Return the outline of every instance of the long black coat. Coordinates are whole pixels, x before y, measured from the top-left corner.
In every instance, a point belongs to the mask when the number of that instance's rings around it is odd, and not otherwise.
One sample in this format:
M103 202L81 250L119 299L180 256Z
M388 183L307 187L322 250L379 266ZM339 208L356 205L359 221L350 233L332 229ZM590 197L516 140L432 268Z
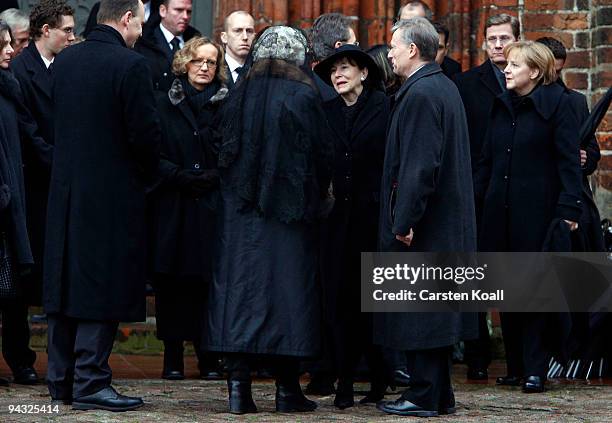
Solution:
M206 330L207 348L214 351L285 355L294 356L316 356L320 348L321 299L317 276L319 250L318 225L301 220L286 224L277 218L264 216L251 209L240 212L241 205L238 196L228 183L235 175L247 148L243 147L237 161L221 173L220 232L219 256L210 293ZM265 110L254 110L258 97L247 90L241 117L245 128L251 127L252 117L265 113L265 139L277 146L281 141L291 144L301 139L299 145L314 145L315 149L299 152L311 172L322 150L330 149L327 127L319 96L314 88L302 82L277 78L271 78L261 83L267 87L267 93L273 93ZM297 159L285 156L286 152L265 150L262 162L274 161L277 153L289 161ZM257 92L258 80L252 80L253 91ZM327 179L322 175L311 175L312 178ZM331 169L331 162L321 166ZM329 184L329 178L322 188L326 189ZM307 136L312 138L307 141L301 138Z
M431 62L419 70L407 80L396 94L389 125L381 189L380 237L380 251L418 251L469 252L476 250L476 229L471 176L469 140L464 109L456 86L444 75L437 64ZM461 339L475 337L477 330L475 314L443 313L375 313L375 342L401 350L429 349L452 345ZM395 239L395 235L407 235L412 227L415 236L410 248Z
M169 90L174 78L171 70L174 54L170 48L158 24L156 25L146 25L142 36L135 45L135 50L146 57L149 66L151 79L155 90L166 92ZM184 31L183 38L185 43L195 36L200 35L199 31L190 26Z
M582 212L582 178L579 161L578 126L569 96L562 87L557 84L539 86L527 96L515 112L510 92L505 92L496 98L491 112L489 130L474 179L476 202L482 205L482 213L479 249L483 251L541 251L547 231L554 217L578 222Z
M47 313L60 313L75 318L105 321L135 321L145 319L145 265L146 259L145 230L145 188L157 168L159 159L160 128L147 64L143 57L127 48L120 34L110 26L100 25L93 30L87 40L60 53L55 61L54 103L56 110L71 111L55 115L55 149L50 189L44 263L44 305Z
M26 210L25 193L22 163L22 140L25 145L29 139L27 129L20 118L23 106L21 95L17 81L9 70L0 70L0 172L1 184L6 184L10 191L10 200L6 208L0 210L0 229L7 233L15 263L21 265L33 265L33 259L26 226Z
M42 275L42 266L45 226L54 139L52 90L53 86L53 80L52 73L46 67L33 41L11 63L11 68L19 82L25 105L37 125L38 131L44 142L33 144L25 144L23 150L24 174L26 191L27 217L28 230L35 262L35 281L37 285L41 285Z
M213 133L211 127L215 111L227 92L227 88L222 88L211 98L202 111L202 115L196 116L189 105L180 80L176 79L168 93L155 93L162 126L161 157L158 174L158 187L151 193L149 209L151 219L150 246L153 272L172 276L179 280L185 277L193 277L207 281L211 280L211 269L216 230L216 211L218 200L218 191L214 190L201 197L197 197L186 192L180 187L176 177L179 170L200 170L216 168L216 156L213 150Z
M490 60L486 60L483 64L460 74L454 75L454 80L458 88L465 108L470 140L470 152L472 167L474 169L479 161L485 134L489 123L488 117L494 100L496 96L502 93L502 88L497 80Z
M324 103L324 109L333 132L335 161L332 182L335 204L328 218L322 225L322 252L321 257L323 286L326 291L326 307L333 323L339 323L337 315L347 315L346 311L355 309L359 312L360 303L359 294L361 252L377 251L378 221L380 206L380 185L386 140L386 130L390 107L389 100L383 92L372 90L358 115L355 119L353 127L347 129L343 112L344 101L339 95L333 100Z

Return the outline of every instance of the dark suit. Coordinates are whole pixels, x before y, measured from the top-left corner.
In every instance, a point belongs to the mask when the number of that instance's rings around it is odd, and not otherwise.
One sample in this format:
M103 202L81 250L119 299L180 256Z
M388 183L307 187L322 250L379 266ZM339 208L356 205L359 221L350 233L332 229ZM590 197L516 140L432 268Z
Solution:
M56 139L50 189L44 263L44 307L49 316L49 356L48 379L50 394L55 398L79 397L92 394L111 385L111 374L107 362L118 321L142 321L145 317L145 189L158 166L159 156L160 129L148 67L143 57L127 48L121 35L110 26L98 25L86 41L64 50L55 60L55 82L53 94L56 108L71 113L57 113L54 120Z
M143 35L136 44L135 50L146 57L149 67L154 89L166 92L168 91L175 77L171 70L174 54L162 32L159 25L145 27ZM184 43L188 41L193 37L201 34L193 27L189 26L183 34Z
M447 56L445 56L442 65L441 63L441 68L443 72L448 78L453 79L456 74L460 74L462 71L461 64L458 62Z
M25 106L29 111L38 128L38 132L45 143L24 145L23 157L26 192L28 231L35 263L35 267L31 278L34 294L29 297L33 303L39 304L42 281L42 262L47 203L54 139L52 89L53 81L51 70L46 67L36 47L35 42L31 42L11 63L11 68L20 84Z

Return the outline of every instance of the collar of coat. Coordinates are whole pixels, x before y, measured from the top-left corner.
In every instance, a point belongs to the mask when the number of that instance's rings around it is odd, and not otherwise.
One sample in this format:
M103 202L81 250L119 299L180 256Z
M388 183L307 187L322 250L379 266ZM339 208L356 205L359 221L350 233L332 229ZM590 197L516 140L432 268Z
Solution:
M399 101L402 96L405 95L409 88L420 79L439 73L442 73L442 70L439 65L435 62L430 62L425 65L421 68L415 73L406 80L395 95L395 102Z
M169 91L168 92L168 96L170 101L173 106L176 106L186 99L186 94L180 79L176 78L173 82ZM222 85L220 89L209 100L210 103L214 103L218 102L222 100L226 97L228 93L228 89Z
M543 119L548 120L550 119L557 109L565 90L562 86L556 83L552 83L547 85L541 85L535 88L527 97L533 105L535 110ZM514 114L514 109L512 105L511 95L512 95L511 91L507 90L496 97L496 100L501 102L509 111L512 114Z
M124 47L127 47L125 41L120 33L115 29L108 25L100 24L93 29L88 36L86 41L96 41L109 43L114 44L118 44Z

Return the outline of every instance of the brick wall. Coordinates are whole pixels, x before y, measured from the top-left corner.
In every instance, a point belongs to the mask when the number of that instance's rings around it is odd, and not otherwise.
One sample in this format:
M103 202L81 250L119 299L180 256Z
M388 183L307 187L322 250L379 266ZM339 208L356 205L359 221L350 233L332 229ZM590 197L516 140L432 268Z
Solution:
M568 49L568 58L563 77L569 86L586 94L592 106L612 82L612 0L464 0L460 1L442 0L426 0L434 12L436 19L445 19L451 31L452 56L461 62L464 69L481 63L485 59L482 48L484 23L488 16L504 12L518 16L522 24L524 37L532 39L547 35L560 39ZM283 24L307 28L320 13L339 12L351 17L360 43L364 46L389 42L390 29L400 2L396 0L226 0L216 2L215 15L215 28L217 33L221 30L224 17L233 10L246 10L252 13L259 29L268 25ZM598 134L602 155L599 169L591 180L602 217L612 217L612 112L609 112Z

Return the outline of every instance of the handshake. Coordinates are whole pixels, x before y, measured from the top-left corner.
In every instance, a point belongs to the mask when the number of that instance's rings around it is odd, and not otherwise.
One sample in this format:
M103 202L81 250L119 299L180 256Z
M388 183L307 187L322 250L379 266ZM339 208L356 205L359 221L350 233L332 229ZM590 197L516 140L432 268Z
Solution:
M180 191L186 194L197 197L202 195L218 187L219 183L219 174L217 169L194 170L188 169L190 170L179 170L176 175L176 181Z

